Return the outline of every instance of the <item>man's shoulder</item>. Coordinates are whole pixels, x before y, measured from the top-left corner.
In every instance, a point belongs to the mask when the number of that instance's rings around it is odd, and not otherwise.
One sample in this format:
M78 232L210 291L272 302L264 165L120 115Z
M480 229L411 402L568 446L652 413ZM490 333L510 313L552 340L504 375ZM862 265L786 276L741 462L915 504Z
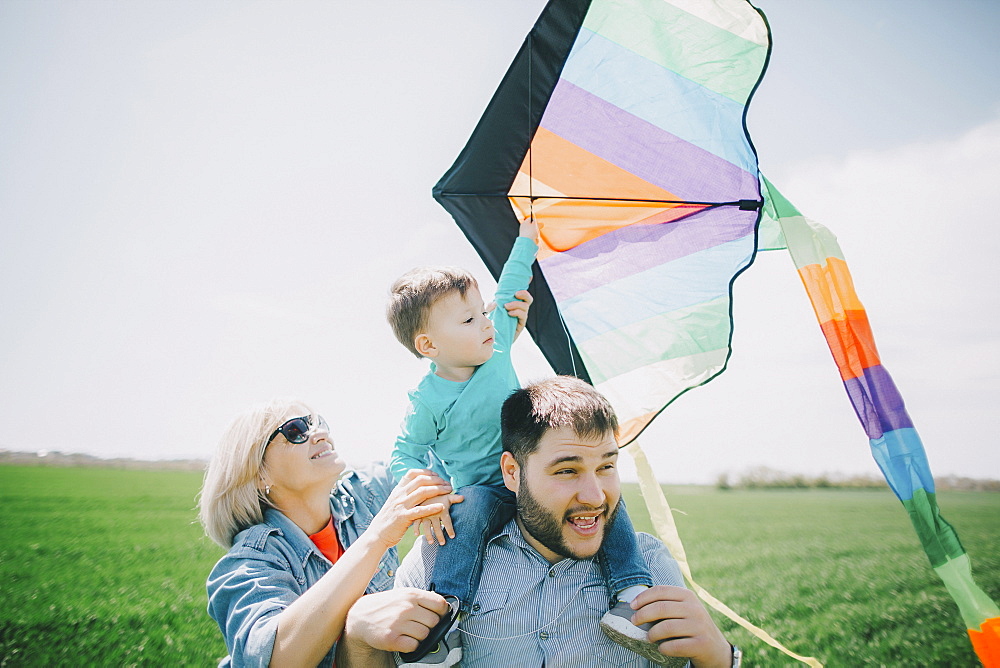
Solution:
M655 584L661 585L684 586L684 580L679 564L662 541L654 536L644 532L637 532L637 545L645 560Z
M651 534L644 532L636 532L636 538L638 546L643 553L655 551L664 551L669 555L669 551L661 540Z
M429 548L424 540L418 538L410 550L401 562L397 570L394 588L407 587L426 588L429 583L437 550Z

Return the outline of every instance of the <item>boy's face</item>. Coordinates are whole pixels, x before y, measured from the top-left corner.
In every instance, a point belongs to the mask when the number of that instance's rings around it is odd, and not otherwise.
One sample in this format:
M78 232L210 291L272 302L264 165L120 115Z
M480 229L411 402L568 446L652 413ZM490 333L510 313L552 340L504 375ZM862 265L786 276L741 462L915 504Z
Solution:
M439 367L460 368L478 367L492 357L494 342L494 329L491 321L487 318L482 298L477 287L470 287L463 296L456 291L439 299L431 306L425 332L418 336L417 346L420 350L420 337L426 337L422 344L429 346L428 351L421 350L422 354L433 359Z

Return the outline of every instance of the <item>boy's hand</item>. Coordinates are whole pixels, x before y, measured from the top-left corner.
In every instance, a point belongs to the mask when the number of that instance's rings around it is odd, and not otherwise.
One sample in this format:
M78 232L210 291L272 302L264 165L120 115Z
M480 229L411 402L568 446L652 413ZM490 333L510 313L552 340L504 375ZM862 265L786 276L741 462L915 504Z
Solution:
M514 336L515 340L525 327L529 308L534 299L527 290L520 290L514 294L517 300L507 303L504 306L509 316L517 318L518 321Z
M520 237L526 237L531 239L537 243L539 238L539 226L532 216L520 223L519 234Z
M415 535L424 534L428 544L432 544L435 540L441 545L446 544L446 532L448 538L455 538L455 533L448 509L453 502L461 502L464 498L460 495L447 494L433 497L424 502L428 505L438 503L443 505L444 509L438 513L422 519L413 525Z

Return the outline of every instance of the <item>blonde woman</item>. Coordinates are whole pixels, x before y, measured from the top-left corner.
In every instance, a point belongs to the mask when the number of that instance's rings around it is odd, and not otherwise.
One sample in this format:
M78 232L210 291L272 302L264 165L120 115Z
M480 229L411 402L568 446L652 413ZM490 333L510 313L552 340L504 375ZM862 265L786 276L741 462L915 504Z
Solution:
M215 566L208 578L209 615L220 625L229 653L219 666L316 665L351 664L350 641L353 628L366 645L392 651L412 651L448 608L443 598L432 592L392 589L398 559L395 547L413 521L439 513L461 496L444 496L444 503L419 504L453 490L446 482L429 471L414 471L395 486L390 471L381 465L367 472L349 471L335 449L325 420L300 401L274 401L243 413L226 431L207 469L200 499L200 518L209 537L229 551ZM392 625L382 623L386 616L399 621ZM364 604L351 609L366 594Z

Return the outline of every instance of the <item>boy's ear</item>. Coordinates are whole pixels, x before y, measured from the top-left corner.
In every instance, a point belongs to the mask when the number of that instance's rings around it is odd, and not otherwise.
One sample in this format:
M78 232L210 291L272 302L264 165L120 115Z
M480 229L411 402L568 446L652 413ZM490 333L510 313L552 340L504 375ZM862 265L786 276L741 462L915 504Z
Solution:
M520 478L518 474L519 470L519 465L511 453L505 450L501 456L501 470L505 486L512 492L517 493L519 488L519 484Z
M417 352L424 357L432 358L437 356L438 351L427 334L421 333L416 336L414 340L414 346Z

